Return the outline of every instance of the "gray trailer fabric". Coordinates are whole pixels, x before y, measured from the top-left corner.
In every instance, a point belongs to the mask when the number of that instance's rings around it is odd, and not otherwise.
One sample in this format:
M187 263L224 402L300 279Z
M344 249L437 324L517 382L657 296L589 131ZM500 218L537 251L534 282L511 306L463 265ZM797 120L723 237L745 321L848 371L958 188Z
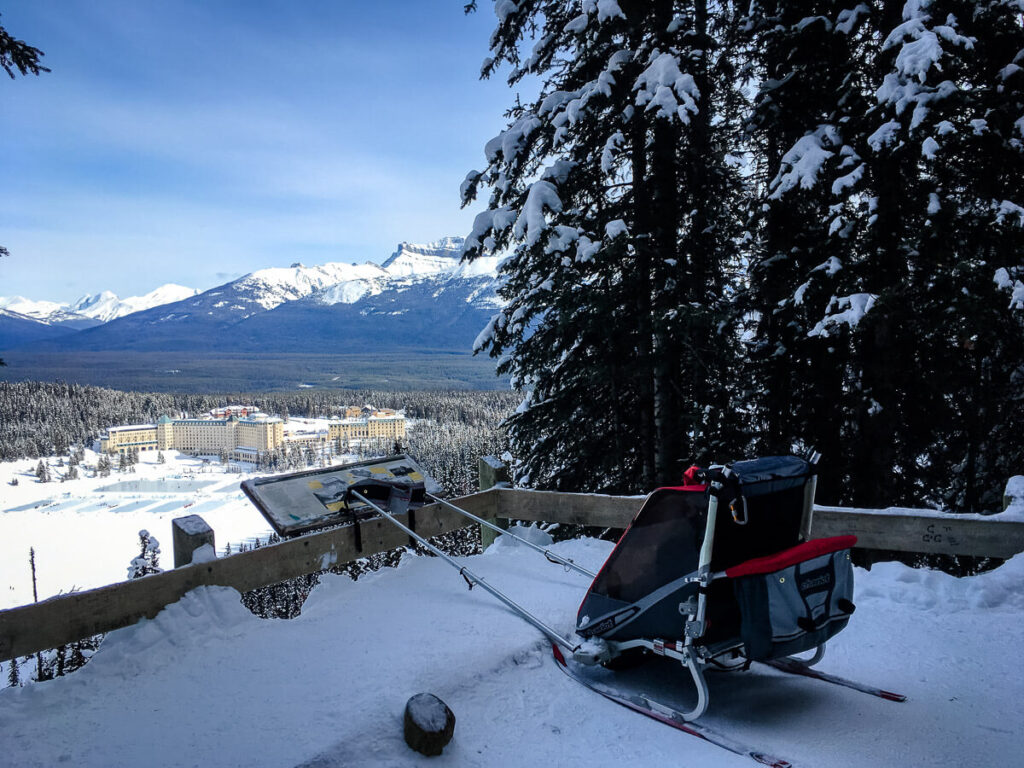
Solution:
M744 576L734 580L734 587L741 614L740 635L745 647L744 655L751 660L762 661L779 658L813 649L846 627L853 608L853 571L849 548L807 560L771 573Z
M750 498L803 486L806 481L814 472L814 468L805 460L792 456L773 456L750 460L734 462L730 468L737 477L743 496Z

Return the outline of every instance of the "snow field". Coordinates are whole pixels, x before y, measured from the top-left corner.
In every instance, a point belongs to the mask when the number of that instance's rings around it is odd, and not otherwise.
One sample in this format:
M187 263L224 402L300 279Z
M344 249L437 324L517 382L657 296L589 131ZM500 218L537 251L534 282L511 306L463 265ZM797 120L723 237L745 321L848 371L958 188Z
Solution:
M60 482L58 476L67 470L56 467L56 457L47 458L55 481L38 484L33 473L39 459L0 462L0 611L33 601L29 554L30 547L35 549L39 600L76 589L89 589L125 580L129 561L138 554L138 531L146 528L161 544L160 567L173 568L171 521L175 518L199 513L214 530L219 552L230 542L234 548L257 537L265 539L273 529L240 490L241 482L264 472L226 473L215 457L204 464L203 459L164 450L165 464L158 464L156 452L142 452L134 473L112 471L108 477L86 477L92 473L79 468L80 479ZM326 431L327 419L291 419L285 431L291 433ZM84 464L94 467L99 455L87 449ZM16 477L18 486L9 484ZM340 463L346 457L334 457Z
M75 674L46 683L0 691L0 732L7 766L147 764L165 766L399 766L425 764L440 766L675 766L728 768L752 763L613 704L567 679L552 662L547 644L535 630L479 589L468 592L458 574L440 559L407 556L399 568L381 571L354 582L343 576L326 575L295 620L261 620L246 612L233 589L202 587L153 619L110 634L89 665ZM1020 617L1024 556L994 571L964 580L889 564L856 572L858 609L848 628L831 642L821 669L908 694L907 704L888 702L850 690L765 669L709 675L712 701L706 724L804 766L888 766L1010 765L1024 750L1024 735L1006 712L1024 698L1024 682L1014 661L1024 641ZM539 554L505 541L464 564L561 631L571 632L587 579L545 562ZM457 719L454 739L439 759L412 754L402 740L402 713L408 697L431 691L452 707ZM612 549L607 541L577 540L554 545L558 553L594 570Z

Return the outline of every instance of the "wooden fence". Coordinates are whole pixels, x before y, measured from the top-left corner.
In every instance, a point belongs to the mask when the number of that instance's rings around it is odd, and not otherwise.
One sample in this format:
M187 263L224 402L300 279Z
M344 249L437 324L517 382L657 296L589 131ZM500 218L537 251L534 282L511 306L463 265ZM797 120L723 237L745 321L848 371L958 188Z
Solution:
M338 527L207 562L192 564L136 580L53 598L0 612L0 661L26 655L133 624L141 619L151 618L192 589L206 585L228 586L243 592L407 545L409 537L386 521L380 519L361 522L362 550L357 552L353 526ZM860 510L816 506L810 535L820 537L852 533L859 537L858 547L921 553L984 556L1006 558L1024 550L1024 519L950 515L928 510ZM642 504L644 498L522 490L506 487L502 468L495 461L481 459L481 492L453 500L457 505L482 518L505 521L509 519L624 529ZM429 504L416 512L416 530L421 536L435 536L471 525L471 521L439 504Z

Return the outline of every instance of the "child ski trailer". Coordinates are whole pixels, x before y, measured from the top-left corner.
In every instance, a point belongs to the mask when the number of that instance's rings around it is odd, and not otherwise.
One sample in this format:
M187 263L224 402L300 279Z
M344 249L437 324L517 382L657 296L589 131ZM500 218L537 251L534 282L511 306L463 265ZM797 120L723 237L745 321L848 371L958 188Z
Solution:
M705 713L711 700L705 672L709 668L741 670L758 661L784 672L849 687L896 702L906 697L810 669L823 658L826 642L846 626L854 612L851 552L857 537L845 536L809 540L816 479L817 453L804 458L789 456L766 457L705 469L690 467L683 486L656 489L649 495L597 575L542 549L548 559L594 577L577 613L576 638L565 637L425 540L393 516L409 508L409 498L424 499L423 489L396 482L365 481L350 488L351 497L369 506L458 570L471 588L478 584L550 638L558 666L573 678L613 701L764 764L783 768L791 763L739 742L695 721ZM647 654L676 660L688 671L697 693L693 705L682 709L661 703L639 692L619 689L587 671L614 665L617 659ZM486 522L435 496L429 497L481 523ZM811 652L810 659L795 655Z

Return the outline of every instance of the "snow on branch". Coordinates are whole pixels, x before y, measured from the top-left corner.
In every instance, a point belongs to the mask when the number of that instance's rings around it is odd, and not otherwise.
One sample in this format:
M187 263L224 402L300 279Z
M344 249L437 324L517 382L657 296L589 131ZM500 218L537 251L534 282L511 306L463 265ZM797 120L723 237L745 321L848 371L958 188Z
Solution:
M516 217L515 211L510 206L503 206L496 209L483 211L475 216L472 231L463 243L462 254L471 253L487 246L488 236L493 232L501 232L513 223Z
M542 179L551 181L557 185L561 185L566 182L571 171L580 164L576 160L558 159L545 169L541 175Z
M467 175L460 186L460 199L464 205L470 202L475 198L477 185L482 175L479 171L471 170Z
M798 186L805 189L810 189L816 184L824 163L835 154L825 146L835 147L840 141L835 128L829 125L818 126L815 131L800 138L796 143L782 158L782 166L779 173L771 184L772 192L769 197L773 199L780 199L783 194Z
M646 111L654 110L657 116L670 120L674 115L684 124L688 124L690 114L696 114L698 110L697 104L700 94L693 77L680 71L677 57L669 53L663 53L656 56L636 80L633 90L638 91L636 102L638 106L645 106Z
M941 72L940 60L944 54L940 38L950 44L964 47L969 50L973 49L974 39L958 34L954 26L956 20L951 16L946 20L951 23L928 28L927 24L931 19L928 9L932 0L910 0L905 6L903 14L905 21L894 29L883 42L882 50L888 50L898 45L901 47L895 62L897 73L908 79L916 79L923 84L930 70L935 69Z
M593 261L594 258L601 249L603 245L601 240L594 241L584 235L579 237L577 245L575 258L578 263L584 264Z
M526 245L530 247L536 244L548 225L544 212L547 209L558 214L562 209L562 203L558 195L556 187L550 182L541 180L533 183L530 188L524 205L515 223L514 233L517 238L525 238Z
M895 142L901 126L897 121L887 121L872 133L867 139L867 143L874 151L878 152Z
M497 136L487 142L484 149L486 158L489 163L495 163L500 157L506 164L513 164L532 133L541 125L540 119L532 114L527 114L515 121L512 125Z
M1009 271L1005 268L1000 268L995 271L994 281L999 289L1009 292L1011 297L1009 308L1024 310L1024 282L1011 276ZM1020 267L1013 270L1016 275L1024 275L1024 267Z
M579 239L580 233L576 227L561 225L556 225L549 236L545 249L545 254L558 253L563 253Z
M626 19L625 15L619 6L616 0L598 0L597 5L598 22L604 22L614 18Z
M834 297L830 300L827 311L832 312L817 323L812 330L807 333L808 337L829 337L829 327L836 327L844 325L855 327L872 308L877 298L875 294L863 293L859 293L841 297Z
M610 240L622 235L628 235L628 229L626 223L621 219L617 219L607 223L605 226L605 231L607 236Z
M472 350L474 354L481 352L494 342L494 338L497 324L503 316L501 311L493 315L485 327L477 336L474 341L472 346Z
M863 176L865 169L865 165L861 163L849 173L835 180L832 186L832 194L836 196L842 195L846 190L854 187L859 183Z
M625 137L621 131L616 131L607 139L603 148L601 156L601 169L603 173L608 174L613 170L615 162L615 156L618 151L625 143Z
M494 7L494 12L500 24L505 24L510 16L519 10L518 3L513 0L496 0Z
M871 10L866 4L860 3L855 8L842 10L838 15L835 29L842 34L849 35L856 27L861 16L870 16Z
M1008 200L1004 200L996 203L997 211L996 221L1001 224L1009 218L1012 222L1012 217L1017 217L1017 225L1024 227L1024 208Z

